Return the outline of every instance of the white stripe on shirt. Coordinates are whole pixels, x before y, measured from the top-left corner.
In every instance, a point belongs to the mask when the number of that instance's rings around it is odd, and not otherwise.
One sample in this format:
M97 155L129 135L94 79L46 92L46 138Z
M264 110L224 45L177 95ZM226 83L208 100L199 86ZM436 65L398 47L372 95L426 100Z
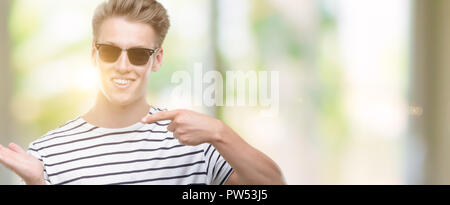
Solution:
M112 129L100 128L90 124L79 117L50 132L31 143L27 152L40 159L44 166L46 183L51 184L171 184L175 185L200 184L223 184L231 174L232 168L212 145L206 143L196 146L186 146L181 144L173 137L173 133L167 131L167 127L170 121L164 121L148 124L137 123L126 128ZM161 109L151 107L150 114L161 112Z

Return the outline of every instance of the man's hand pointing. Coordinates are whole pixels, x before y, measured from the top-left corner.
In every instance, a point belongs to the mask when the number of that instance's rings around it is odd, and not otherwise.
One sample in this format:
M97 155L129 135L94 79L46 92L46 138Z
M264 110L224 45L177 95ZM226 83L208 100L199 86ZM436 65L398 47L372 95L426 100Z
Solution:
M170 120L171 122L167 128L181 144L194 146L205 143L212 143L220 139L222 131L225 125L221 121L211 117L191 111L187 110L174 110L172 111L165 111L146 116L142 120L143 123L154 123L154 122Z

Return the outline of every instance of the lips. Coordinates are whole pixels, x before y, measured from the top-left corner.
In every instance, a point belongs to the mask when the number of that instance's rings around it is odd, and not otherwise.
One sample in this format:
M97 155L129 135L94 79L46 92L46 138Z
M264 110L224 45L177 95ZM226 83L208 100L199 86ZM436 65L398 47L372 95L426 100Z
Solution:
M110 80L114 83L113 84L120 88L126 88L130 86L135 80L136 79L129 78L115 77L117 78L113 78Z

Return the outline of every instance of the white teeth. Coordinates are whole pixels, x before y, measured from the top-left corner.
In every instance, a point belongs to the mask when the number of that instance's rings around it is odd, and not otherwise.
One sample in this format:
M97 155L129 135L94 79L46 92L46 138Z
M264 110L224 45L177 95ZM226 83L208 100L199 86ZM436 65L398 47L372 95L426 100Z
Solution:
M126 85L130 83L130 80L120 79L113 79L114 82L121 85Z

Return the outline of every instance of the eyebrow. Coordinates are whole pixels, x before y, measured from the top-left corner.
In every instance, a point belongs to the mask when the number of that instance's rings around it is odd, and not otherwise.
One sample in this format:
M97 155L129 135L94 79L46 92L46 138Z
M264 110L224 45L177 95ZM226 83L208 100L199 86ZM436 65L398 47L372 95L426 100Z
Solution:
M105 42L100 44L105 44L115 46L121 48L120 46L112 42L108 41L103 41ZM150 49L145 46L139 45L135 46L133 46L126 49L135 48L139 48Z

